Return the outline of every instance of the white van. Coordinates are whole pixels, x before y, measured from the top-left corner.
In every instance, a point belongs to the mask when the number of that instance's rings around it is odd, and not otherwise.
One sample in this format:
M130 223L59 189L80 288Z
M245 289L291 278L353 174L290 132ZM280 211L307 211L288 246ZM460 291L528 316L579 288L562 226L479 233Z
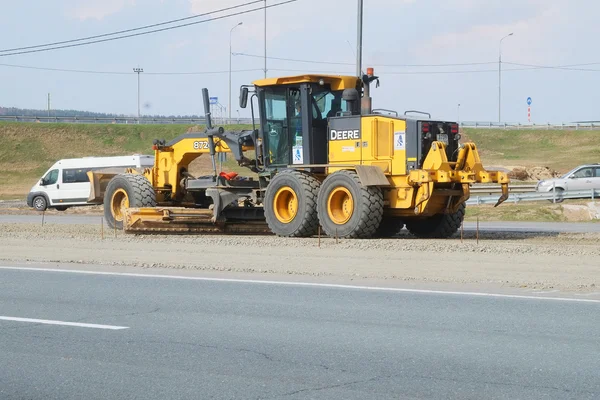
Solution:
M154 156L140 155L132 155L130 156L102 157L90 157L74 159L65 159L57 161L32 188L27 197L27 205L41 212L51 207L62 212L72 206L92 205L98 203L89 201L91 186L87 172L111 168L123 169L128 168L136 168L140 169L154 167Z

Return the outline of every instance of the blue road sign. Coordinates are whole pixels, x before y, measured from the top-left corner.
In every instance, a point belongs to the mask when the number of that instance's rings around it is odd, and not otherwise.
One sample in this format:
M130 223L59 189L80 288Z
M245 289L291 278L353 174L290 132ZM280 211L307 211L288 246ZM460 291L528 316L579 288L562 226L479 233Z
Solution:
M211 105L215 105L218 104L218 97L210 97L210 103Z
M532 99L533 98L529 97L527 99L527 104L530 106L532 103Z

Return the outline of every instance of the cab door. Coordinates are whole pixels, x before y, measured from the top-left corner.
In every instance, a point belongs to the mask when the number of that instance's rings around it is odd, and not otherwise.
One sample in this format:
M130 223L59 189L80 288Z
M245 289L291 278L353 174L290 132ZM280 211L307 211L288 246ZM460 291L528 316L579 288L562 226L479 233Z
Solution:
M584 167L573 173L569 178L567 185L567 190L571 191L590 190L594 187L594 183L595 179L594 174L594 168L590 167Z
M39 187L47 196L49 201L49 205L55 205L59 196L59 189L60 185L59 180L59 169L53 169L48 171L40 181Z

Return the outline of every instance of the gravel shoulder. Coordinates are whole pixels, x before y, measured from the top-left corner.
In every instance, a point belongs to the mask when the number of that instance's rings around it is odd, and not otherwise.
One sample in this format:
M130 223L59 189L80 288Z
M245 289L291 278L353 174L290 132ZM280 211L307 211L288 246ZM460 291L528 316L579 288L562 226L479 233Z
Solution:
M18 262L44 262L82 264L98 264L112 267L220 272L233 276L241 274L265 277L278 275L364 284L375 281L393 284L423 283L461 285L484 285L488 287L521 288L586 293L595 293L600 282L600 234L513 233L481 232L478 245L472 232L467 233L463 242L459 239L441 240L418 240L405 237L388 240L339 240L324 238L318 247L318 239L289 239L266 236L253 237L241 236L139 236L116 233L105 228L103 239L100 225L18 224L5 223L0 226L0 260Z

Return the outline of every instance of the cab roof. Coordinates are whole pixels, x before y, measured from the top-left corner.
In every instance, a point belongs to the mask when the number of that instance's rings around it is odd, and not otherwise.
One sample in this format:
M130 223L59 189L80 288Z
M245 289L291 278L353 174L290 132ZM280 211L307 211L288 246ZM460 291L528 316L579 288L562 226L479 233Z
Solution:
M330 85L332 90L342 90L350 88L355 88L360 84L360 79L355 76L331 75L326 75L304 74L306 75L301 75L282 77L269 78L258 80L253 82L253 85L260 87L305 83L318 83L322 78L325 83Z

